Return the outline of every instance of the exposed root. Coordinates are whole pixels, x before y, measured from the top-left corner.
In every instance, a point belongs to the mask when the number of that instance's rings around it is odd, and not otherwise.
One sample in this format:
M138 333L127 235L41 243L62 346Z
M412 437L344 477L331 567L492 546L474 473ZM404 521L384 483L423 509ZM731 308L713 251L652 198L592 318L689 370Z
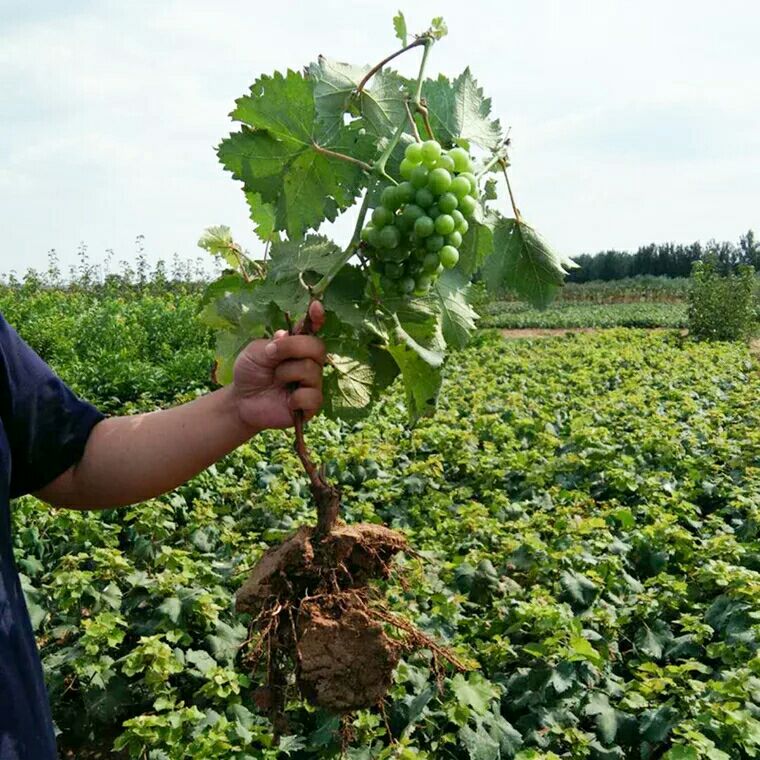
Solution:
M381 704L391 686L394 669L402 653L425 648L432 653L435 673L440 680L441 662L463 671L468 667L450 651L403 618L387 610L369 583L390 577L393 557L408 546L403 536L380 525L364 524L350 526L339 524L328 534L317 538L316 528L301 527L280 545L267 550L237 594L237 609L254 615L245 663L253 671L260 671L263 665L267 675L267 690L256 690L255 699L271 717L276 727L284 725L281 713L286 700L286 668L295 672L299 693L313 704L339 714Z

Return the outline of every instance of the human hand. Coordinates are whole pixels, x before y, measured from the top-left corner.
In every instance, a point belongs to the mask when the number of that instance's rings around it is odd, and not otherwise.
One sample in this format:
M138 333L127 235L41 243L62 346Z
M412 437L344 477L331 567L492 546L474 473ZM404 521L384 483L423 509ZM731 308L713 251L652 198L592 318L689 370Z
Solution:
M320 339L311 335L290 335L283 330L277 332L271 340L262 339L251 342L238 356L233 371L233 385L241 420L255 432L271 428L286 428L294 425L294 412L301 409L307 421L318 412L322 404L322 373L326 357L324 345ZM324 310L320 302L314 301L308 309L313 331L318 331L324 323Z

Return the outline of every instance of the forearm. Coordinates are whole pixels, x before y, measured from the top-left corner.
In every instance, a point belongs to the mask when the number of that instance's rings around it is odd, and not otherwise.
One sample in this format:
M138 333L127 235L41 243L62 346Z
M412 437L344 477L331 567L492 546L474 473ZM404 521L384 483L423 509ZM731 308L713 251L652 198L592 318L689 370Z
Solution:
M250 438L256 431L241 420L232 385L180 406L151 413L106 419L93 429L80 462L38 495L56 506L86 509L110 508L142 501L164 493L183 483Z

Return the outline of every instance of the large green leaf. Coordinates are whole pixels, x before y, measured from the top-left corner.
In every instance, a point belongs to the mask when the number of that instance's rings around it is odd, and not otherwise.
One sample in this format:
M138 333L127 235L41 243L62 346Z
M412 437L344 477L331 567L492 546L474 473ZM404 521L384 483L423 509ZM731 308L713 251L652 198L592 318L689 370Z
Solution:
M484 678L481 674L475 672L465 675L459 674L455 675L451 682L451 688L454 695L460 703L469 707L478 715L486 715L490 706L499 696L500 692L499 688Z
M279 73L262 77L252 85L250 94L239 99L231 117L243 123L243 128L221 142L218 152L221 163L242 183L249 201L253 200L252 213L259 224L263 224L261 204L270 204L274 211L275 229L286 231L291 238L299 237L311 228L316 229L325 219L334 220L339 212L352 204L365 183L362 167L320 152L320 147L367 161L375 155L377 147L373 139L359 130L342 124L327 124L318 118L314 101L314 81L289 70L285 76Z
M443 355L420 345L398 324L388 348L401 373L405 389L409 417L413 422L424 416L431 416L434 412L442 380L441 367L443 360Z
M459 250L460 256L457 269L470 277L481 268L494 249L494 236L493 229L496 219L493 215L489 214L480 222L474 221L470 223L469 228L463 238L462 244Z
M406 117L405 100L409 90L409 82L391 69L383 69L377 72L358 95L357 88L371 67L347 64L320 56L317 62L309 65L308 74L314 82L314 95L318 117L329 129L343 125L344 112L352 110L362 117L362 126L377 137L390 137Z
M427 79L423 84L422 93L428 108L430 121L436 138L443 143L452 144L460 142L473 143L490 150L496 149L502 140L501 128L498 120L490 117L491 101L483 95L468 67L453 82L443 75L434 80Z
M534 229L521 221L499 217L494 230L493 252L486 261L482 270L483 279L490 292L500 295L509 289L539 307L546 307L563 284L568 269L576 266L570 259L553 251Z
M305 282L311 279L317 280L310 275L323 275L328 273L335 264L341 260L344 255L342 249L329 239L320 235L308 235L304 240L286 241L274 244L271 249L271 260L268 268L267 279L277 283L293 280L298 281L302 275Z
M441 276L435 285L435 292L440 302L441 324L443 335L447 343L457 348L463 348L468 342L476 326L477 314L467 301L466 296L469 285L469 278L457 270L447 270Z
M474 730L468 724L461 728L459 732L459 739L466 749L469 760L500 760L501 756L499 744L495 739L490 736L482 724L479 722Z
M610 705L609 700L606 694L599 692L595 692L589 699L584 711L586 715L594 717L599 737L603 743L608 745L614 743L618 728L618 712Z

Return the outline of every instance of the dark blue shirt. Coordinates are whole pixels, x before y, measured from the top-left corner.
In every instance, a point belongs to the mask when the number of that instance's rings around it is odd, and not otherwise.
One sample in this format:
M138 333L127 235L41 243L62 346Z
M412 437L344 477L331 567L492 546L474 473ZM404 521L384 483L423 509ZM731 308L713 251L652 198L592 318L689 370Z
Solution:
M22 340L0 314L0 760L53 760L57 756L51 715L40 660L12 552L9 499L38 490L48 484L80 459L92 427L103 418L96 409L78 398Z

